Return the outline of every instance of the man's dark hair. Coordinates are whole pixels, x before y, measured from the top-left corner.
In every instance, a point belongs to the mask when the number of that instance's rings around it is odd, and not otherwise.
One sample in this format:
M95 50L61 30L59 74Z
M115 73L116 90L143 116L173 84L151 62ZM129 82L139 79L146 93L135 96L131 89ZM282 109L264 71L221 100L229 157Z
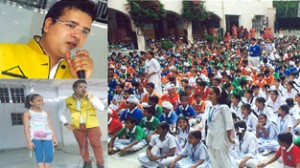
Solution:
M65 9L77 9L87 14L91 17L92 21L95 20L95 4L90 0L60 0L51 7L47 13L45 17L42 29L42 33L43 35L44 31L45 22L47 18L52 18L53 20L54 23L56 21L53 19L56 19L63 15Z
M78 80L73 83L73 89L75 89L78 85L82 83L87 84L86 80L81 80L83 79L79 80Z

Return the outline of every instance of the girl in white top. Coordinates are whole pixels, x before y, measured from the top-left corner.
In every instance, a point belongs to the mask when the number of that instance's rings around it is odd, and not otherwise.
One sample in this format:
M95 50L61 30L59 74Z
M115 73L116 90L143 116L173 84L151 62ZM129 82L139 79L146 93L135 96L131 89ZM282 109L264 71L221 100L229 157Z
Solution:
M300 128L300 114L299 116L300 108L299 104L300 102L300 93L297 93L294 98L296 102L299 102L295 104L294 105L294 100L292 99L286 99L286 102L290 109L289 108L289 113L292 125L293 133L291 131L292 135L294 133L299 134Z
M187 118L183 116L179 116L177 120L175 134L175 138L176 136L177 140L182 148L184 148L188 141L188 135L191 130L191 127L190 126Z
M160 166L161 166L165 167L170 165L171 161L175 159L176 156L180 153L181 153L181 148L178 142L174 136L170 133L169 125L165 122L161 122L157 127L156 134L151 137L151 140L148 147L146 151L146 153L142 153L138 155L138 159L142 164L144 166L148 168L156 168ZM154 154L152 150L154 146L155 147L158 148Z
M231 105L230 109L237 115L238 118L239 116L239 119L242 119L241 107L243 104L241 101L241 96L237 94L233 94L231 97Z
M207 148L203 142L201 141L202 137L201 135L201 131L193 131L189 133L188 138L188 143L182 154L178 156L171 162L170 167L171 168L175 168L173 167L180 168L211 168L209 161L208 153Z
M258 119L257 117L252 111L250 104L243 104L241 107L241 112L243 116L241 120L242 120L246 123L247 129L247 131L251 132L255 134L256 132L256 127L258 123Z
M243 103L246 103L251 105L251 109L254 109L255 105L256 96L255 98L253 95L253 90L249 89L245 91L244 96L242 99Z
M39 168L50 168L51 163L53 160L53 145L57 145L56 137L50 119L49 113L44 111L43 110L44 103L43 101L43 97L37 94L34 94L26 96L25 108L29 108L29 111L24 112L23 117L24 130L27 143L27 149L34 150L38 167Z
M283 95L284 94L282 94L284 89L285 89L282 84L281 81L281 79L276 79L275 78L274 83L270 88L270 90L277 90L281 98Z
M208 131L206 139L206 143L208 147L208 152L212 167L217 168L232 168L232 163L230 157L230 146L235 143L232 136L233 126L233 121L231 112L229 108L226 104L228 103L227 94L221 87L217 87L213 86L210 90L208 95L208 99L212 102L212 106L210 106L206 112L207 113L207 117Z
M234 124L238 137L238 145L236 145L232 152L233 164L235 168L239 167L242 168L246 167L249 168L256 168L258 161L257 155L258 153L258 144L257 139L254 134L250 133L247 129L246 123L243 121L239 121Z
M258 97L255 101L256 108L255 106L254 111L257 115L264 114L266 114L269 121L276 122L277 118L277 113L274 112L272 108L265 105L266 101L263 97Z
M267 106L272 108L275 113L279 112L278 111L278 109L282 103L281 102L281 96L280 96L278 91L276 90L271 90L270 94L270 98L268 100L266 104Z
M293 126L291 120L291 116L289 114L289 109L288 105L281 105L278 110L278 114L279 116L276 123L278 127L279 131L278 133L285 132L291 132Z
M288 81L285 85L286 87L283 91L283 101L284 101L288 98L294 98L294 96L295 96L297 92L299 92L294 86L294 81Z

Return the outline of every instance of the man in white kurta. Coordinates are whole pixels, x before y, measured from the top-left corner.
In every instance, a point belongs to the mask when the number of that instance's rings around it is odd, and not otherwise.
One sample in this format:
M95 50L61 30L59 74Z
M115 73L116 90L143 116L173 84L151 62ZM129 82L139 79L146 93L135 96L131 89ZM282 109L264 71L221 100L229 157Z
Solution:
M154 54L152 52L148 52L146 55L146 56L148 60L146 62L146 77L148 80L148 82L151 82L155 84L154 92L158 93L158 94L162 95L161 78L161 70L159 62L154 58Z
M232 115L230 110L228 106L223 104L221 105L218 104L207 108L208 112L206 112L208 117L208 132L207 136L206 143L208 147L208 152L211 163L213 168L232 168L232 163L230 157L230 150L231 143L230 143L227 135L227 131L232 130L234 125L233 124Z

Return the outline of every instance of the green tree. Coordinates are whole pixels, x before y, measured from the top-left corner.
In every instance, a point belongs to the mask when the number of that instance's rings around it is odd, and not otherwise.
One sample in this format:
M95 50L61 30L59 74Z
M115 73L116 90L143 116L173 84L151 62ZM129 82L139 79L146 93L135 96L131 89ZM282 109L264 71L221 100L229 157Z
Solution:
M298 3L298 1L285 1L281 0L279 1L273 1L273 7L277 8L276 9L276 18L288 18L297 17Z

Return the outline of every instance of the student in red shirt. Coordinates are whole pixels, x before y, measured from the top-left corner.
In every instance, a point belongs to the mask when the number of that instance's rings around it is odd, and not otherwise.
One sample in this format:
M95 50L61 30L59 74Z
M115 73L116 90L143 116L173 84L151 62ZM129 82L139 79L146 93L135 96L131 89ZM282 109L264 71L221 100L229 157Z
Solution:
M123 125L122 124L118 119L112 118L113 111L112 110L108 108L108 135L109 137L113 136L123 128Z
M300 150L297 146L293 144L293 137L291 133L289 132L283 132L278 135L278 142L280 146L276 153L270 160L266 162L262 162L258 164L258 168L260 168L264 167L269 164L275 161L280 157L282 157L284 165L283 167L296 168L300 168Z

